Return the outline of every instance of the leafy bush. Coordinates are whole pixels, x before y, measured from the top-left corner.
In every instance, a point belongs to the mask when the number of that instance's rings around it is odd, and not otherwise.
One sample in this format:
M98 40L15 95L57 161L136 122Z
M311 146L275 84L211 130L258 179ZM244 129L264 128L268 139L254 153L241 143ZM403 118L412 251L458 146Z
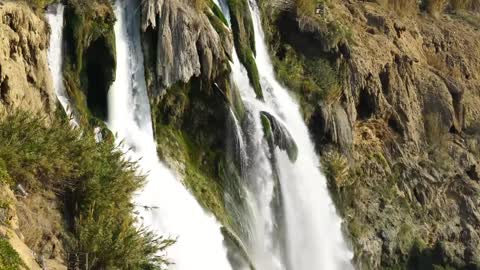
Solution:
M94 269L144 269L148 266L152 269L160 269L166 258L156 256L158 251L167 248L173 241L157 238L147 230L135 227L136 219L133 215L134 207L131 203L132 194L143 184L144 179L135 173L136 165L123 159L121 152L117 150L114 144L108 141L97 144L94 139L92 130L71 130L66 119L51 122L47 127L45 119L23 113L18 113L5 117L0 123L0 160L4 160L9 175L17 182L21 182L30 193L43 189L55 191L65 202L65 217L74 217L68 221L72 235L71 252L89 253L90 266Z

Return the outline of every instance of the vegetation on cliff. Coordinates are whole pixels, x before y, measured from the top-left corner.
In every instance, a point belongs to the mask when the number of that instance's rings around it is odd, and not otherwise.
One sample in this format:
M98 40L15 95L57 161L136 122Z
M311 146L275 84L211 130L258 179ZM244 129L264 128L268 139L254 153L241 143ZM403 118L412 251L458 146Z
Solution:
M159 269L165 262L164 258L157 256L157 252L172 244L170 240L158 238L145 229L136 227L136 218L133 213L135 208L131 203L132 194L143 184L143 177L135 175L136 164L124 160L123 154L113 143L111 138L99 143L95 142L92 129L72 130L65 119L54 122L47 127L43 119L32 117L25 113L17 113L4 117L0 123L0 138L3 143L0 147L0 161L5 164L2 174L10 185L22 184L30 194L42 193L42 190L52 190L63 204L65 223L61 232L56 232L62 236L66 252L81 253L89 253L90 268L121 269L126 267L130 269Z
M21 259L17 252L15 251L7 240L2 237L0 237L0 269L5 270L16 270L20 268L23 264Z
M263 94L260 82L258 71L255 60L255 39L252 18L249 9L247 0L228 0L231 17L231 25L234 38L235 49L240 61L247 71L250 82L259 100L263 98Z
M222 224L229 224L230 222L225 210L225 205L223 195L223 184L218 164L223 161L224 137L216 131L225 129L226 104L221 94L199 78L194 78L188 83L178 83L166 90L162 98L154 108L154 114L156 126L156 135L159 155L178 171L182 174L186 185L197 198L201 204L215 214Z
M294 1L260 1L264 26L278 78L298 96L304 116L316 143L334 200L346 223L346 230L352 239L357 267L361 269L478 269L480 254L478 233L474 232L479 224L478 204L480 200L478 178L478 128L478 94L479 78L474 70L478 70L479 43L470 37L478 35L478 1L405 1L347 2L298 0Z
M68 93L71 98L81 122L86 125L95 118L106 120L108 110L107 105L107 93L115 77L116 61L114 29L115 17L111 2L107 0L88 1L70 0L67 1L65 17L65 31L66 47L64 65L64 73L66 88Z

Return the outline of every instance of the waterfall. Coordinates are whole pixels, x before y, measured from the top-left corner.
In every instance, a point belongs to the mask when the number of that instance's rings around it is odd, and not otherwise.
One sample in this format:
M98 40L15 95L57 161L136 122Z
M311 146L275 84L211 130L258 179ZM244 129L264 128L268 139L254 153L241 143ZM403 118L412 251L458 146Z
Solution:
M63 81L62 67L63 61L63 37L64 5L59 3L50 5L46 13L46 17L51 31L48 52L48 63L52 78L56 96L67 115L71 118L70 125L73 127L78 127L78 122L75 118L69 102L68 96L66 93Z
M135 0L117 0L115 7L115 12L117 20L115 27L117 58L117 64L116 79L109 92L109 127L116 135L118 142L122 141L128 157L133 160L138 160L139 170L148 176L146 186L133 198L141 219L141 223L160 236L177 238L176 243L168 249L166 255L173 263L168 269L188 270L197 269L228 270L232 269L227 258L219 225L213 216L205 213L195 199L175 177L172 172L161 163L157 155L151 120L150 110L144 76L143 57L140 41L140 21L138 9L139 2Z
M235 51L233 52L232 77L239 90L246 107L248 115L244 129L247 135L248 171L244 183L254 213L250 221L255 232L249 237L243 239L247 244L256 268L264 270L307 270L316 269L337 270L354 269L350 262L354 254L347 247L342 234L341 223L329 194L325 176L321 173L319 159L315 152L307 127L300 113L298 105L283 86L276 80L273 68L264 39L259 9L255 1L248 1L254 27L256 45L256 61L264 94L264 102L258 100L251 86L245 69L240 63ZM298 158L292 162L286 152L276 148L273 152L268 149L260 119L260 112L267 112L284 126L295 141L298 149ZM222 8L226 15L228 10Z

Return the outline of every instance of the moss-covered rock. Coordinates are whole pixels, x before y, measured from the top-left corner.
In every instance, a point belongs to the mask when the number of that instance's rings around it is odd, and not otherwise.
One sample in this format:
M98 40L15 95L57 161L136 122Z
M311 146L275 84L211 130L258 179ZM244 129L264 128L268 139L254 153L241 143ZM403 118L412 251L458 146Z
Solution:
M298 156L298 149L296 144L293 138L285 126L280 122L271 114L267 112L263 111L260 114L262 125L263 125L264 135L269 144L271 148L277 147L282 150L286 151L290 160L293 162L295 162Z
M230 219L226 213L223 195L223 184L218 165L224 158L224 152L225 138L220 131L225 129L226 118L228 106L224 96L205 82L198 78L194 78L188 83L178 83L166 90L164 94L152 108L156 125L156 134L159 155L171 166L183 176L185 184L197 198L200 203L217 217L222 224L230 224Z
M107 93L111 85L115 79L116 61L115 36L114 29L115 17L112 6L110 1L104 0L87 1L67 0L65 19L65 33L66 45L64 67L64 73L66 88L69 95L72 99L74 106L80 117L80 121L84 124L88 123L92 117L97 117L101 119L106 119L108 110L107 105Z
M234 37L235 48L240 61L243 64L247 71L250 82L258 98L263 100L263 94L260 82L258 70L255 60L255 38L252 20L247 0L229 0L228 3L230 9L231 19L231 25Z

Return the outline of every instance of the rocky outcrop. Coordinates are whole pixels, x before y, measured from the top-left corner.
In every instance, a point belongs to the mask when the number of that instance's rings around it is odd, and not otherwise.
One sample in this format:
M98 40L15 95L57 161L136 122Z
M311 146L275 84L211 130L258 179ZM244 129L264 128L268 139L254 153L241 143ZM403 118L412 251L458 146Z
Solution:
M480 265L479 211L480 207L480 184L478 179L480 131L478 122L480 118L480 76L480 33L477 22L480 14L467 12L443 15L435 19L426 14L395 12L375 2L335 2L316 15L312 10L309 18L304 18L289 7L276 13L264 7L263 12L278 15L265 23L279 27L273 34L281 37L280 43L273 43L273 53L277 60L284 61L284 53L289 47L293 48L299 63L305 66L304 58L325 59L335 67L340 76L342 91L341 97L334 103L312 99L301 99L303 109L314 106L313 113L305 113L307 123L314 136L319 153L337 151L344 154L349 160L346 185L330 185L339 210L343 214L355 252L355 261L359 269L478 269ZM302 89L291 89L302 94Z
M66 1L64 34L65 42L63 69L66 89L81 124L86 125L98 118L103 120L107 119L108 108L107 95L111 85L115 79L116 62L115 39L114 27L115 17L111 1L106 0L76 1Z
M144 32L144 43L145 58L151 60L147 62L147 78L149 89L153 89L156 94L179 81L186 83L193 77L200 77L212 81L220 75L224 74L229 68L228 60L232 49L232 38L228 33L227 26L222 23L219 18L214 15L208 6L202 6L199 11L187 0L173 0L169 1L159 0L147 0L142 6L142 28Z
M286 151L289 158L292 162L295 162L298 156L298 149L296 143L287 129L277 118L268 112L262 111L260 114L261 119L265 136L268 142L272 152L276 149L274 148L277 147L281 150Z
M49 32L47 24L30 9L26 4L17 2L6 2L0 1L0 52L0 115L16 110L27 110L45 115L50 115L55 111L56 100L47 61L47 52Z
M51 225L56 222L61 222L60 211L53 209L43 209L39 206L43 205L44 201L38 195L36 204L31 203L32 199L20 196L16 197L14 193L6 184L2 183L3 179L0 175L0 238L4 238L8 240L13 249L17 252L22 261L28 269L35 270L43 269L41 265L48 269L57 270L67 270L62 258L66 254L63 254L62 246L55 235L42 234L43 232L54 229ZM34 247L27 245L32 236L42 241L41 245ZM25 219L26 215L35 220L34 222ZM44 215L40 212L51 214L55 215Z

